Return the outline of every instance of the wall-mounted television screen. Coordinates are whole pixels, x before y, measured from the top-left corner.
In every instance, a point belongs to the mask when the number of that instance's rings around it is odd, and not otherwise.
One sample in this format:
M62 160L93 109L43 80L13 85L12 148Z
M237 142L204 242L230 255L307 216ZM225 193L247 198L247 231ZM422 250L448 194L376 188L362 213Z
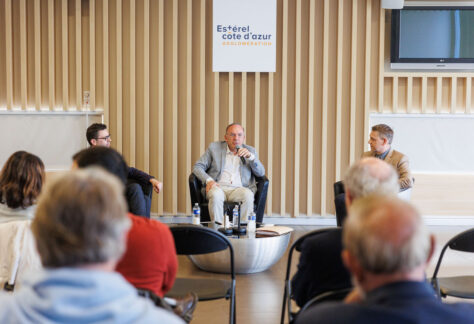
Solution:
M455 69L470 70L474 69L474 7L405 7L399 10L392 10L391 35L391 69Z

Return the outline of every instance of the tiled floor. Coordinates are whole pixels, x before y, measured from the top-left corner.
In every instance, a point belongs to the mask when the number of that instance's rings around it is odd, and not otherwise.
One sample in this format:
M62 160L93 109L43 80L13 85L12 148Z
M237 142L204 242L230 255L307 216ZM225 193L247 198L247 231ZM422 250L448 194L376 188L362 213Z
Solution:
M281 260L270 269L261 273L242 275L237 275L237 322L248 324L272 324L280 322L284 278L287 260L287 253ZM229 302L225 300L199 302L194 315L193 324L209 324L228 323ZM439 275L446 276L457 274L474 274L474 255L449 251ZM452 236L468 228L456 226L433 226L429 229L434 233L437 241L437 248L434 256L427 271L427 276L431 276L442 247ZM179 267L178 276L229 277L225 275L202 272L198 269L185 257L179 257ZM318 228L314 226L309 227L295 226L296 231L292 233L292 239L290 243L306 232ZM297 262L293 262L294 267L291 273L294 273ZM453 297L447 301L457 301Z

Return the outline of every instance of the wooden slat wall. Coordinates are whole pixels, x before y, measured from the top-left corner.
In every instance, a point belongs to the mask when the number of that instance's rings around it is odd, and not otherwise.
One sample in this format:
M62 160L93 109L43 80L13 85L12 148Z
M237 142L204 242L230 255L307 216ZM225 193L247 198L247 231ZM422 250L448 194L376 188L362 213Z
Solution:
M21 109L26 111L27 99L27 42L26 27L27 29L26 22L26 0L20 0L20 66L21 70L20 74L21 90Z
M82 106L82 63L83 65L82 56L82 27L83 29L81 18L81 0L76 0L75 3L75 55L76 59L75 63L76 69L76 95L75 110L81 110Z
M95 45L96 37L95 33L90 31L95 31L95 0L89 0L89 43L89 72L89 76L90 92L96 93L96 62ZM95 110L95 101L96 99L94 95L90 100L90 109ZM88 109L89 107L85 107L83 108Z
M5 20L4 18L5 26L5 44L6 70L5 79L4 83L6 86L6 107L9 111L13 109L13 58L12 21L13 12L12 11L12 0L5 0L4 4Z
M54 31L55 25L54 4L54 0L48 0L47 7L48 5L48 13L46 19L48 21L48 42L47 40L48 48L48 56L49 58L47 68L48 66L48 83L49 97L46 101L49 105L49 110L53 110L56 108L55 91L55 40ZM41 45L44 46L44 41ZM45 19L43 17L40 19Z
M109 55L109 8L108 1L102 1L102 67L103 65L102 82L103 87L102 89L103 93L102 94L103 102L104 120L106 124L109 124L109 66L110 62ZM96 95L92 94L90 95L96 97ZM91 30L91 34L95 32ZM95 102L95 98L91 100ZM100 12L97 16L100 17ZM95 105L93 108L96 109Z
M158 69L158 90L159 94L158 101L158 117L157 126L159 131L158 136L158 179L163 179L164 175L164 158L163 154L164 148L164 0L160 0L158 10L159 14L158 19L159 20L158 33L159 38L158 43L158 60L159 64ZM161 215L164 211L163 205L163 201L164 194L158 196L158 213Z
M326 214L327 198L327 182L328 176L327 172L328 148L327 142L328 138L328 106L329 84L329 43L329 19L330 13L329 8L330 4L330 0L325 0L323 6L323 20L322 24L323 36L322 51L323 49L322 74L322 93L321 108L322 112L321 117L321 130L320 134L321 142L321 168L320 166L321 177L320 194L321 214Z
M350 93L350 139L349 146L350 154L349 152L350 160L351 165L355 161L356 157L356 108L357 100L356 102L357 88L357 70L358 36L358 14L357 10L358 6L355 0L352 4L351 26L352 30L351 37L351 70Z
M280 174L279 172L280 180L280 215L286 216L286 180L287 174L286 170L287 160L287 143L286 139L287 129L287 112L288 108L287 99L289 90L287 85L288 83L288 27L289 14L288 5L289 0L282 0L283 4L283 16L281 24L283 29L282 42L282 61L279 69L281 72L281 113L280 146Z
M35 67L35 97L34 103L36 111L41 109L41 49L41 23L40 4L40 0L34 0L34 28L35 32L34 37Z
M68 84L69 82L68 71L69 73L69 63L68 59L69 55L68 42L70 38L68 36L69 31L68 24L68 0L62 0L61 7L61 26L56 26L56 28L61 27L61 36L62 52L61 50L62 59L62 106L53 107L53 110L69 110L69 96L70 96Z
M102 111L113 138L112 145L124 154L129 163L149 172L165 183L163 193L154 196L153 211L160 215L189 213L191 207L186 179L195 161L212 141L223 139L225 127L229 122L241 122L246 128L248 144L256 147L271 182L267 207L267 214L296 217L333 214L332 183L342 177L349 164L358 159L366 145L369 113L472 113L472 73L394 72L386 68L389 12L380 8L380 0L355 1L347 0L277 0L277 69L275 73L212 73L212 0L18 0L0 0L0 110L18 110L63 111L81 110ZM83 91L90 91L90 107L83 107Z

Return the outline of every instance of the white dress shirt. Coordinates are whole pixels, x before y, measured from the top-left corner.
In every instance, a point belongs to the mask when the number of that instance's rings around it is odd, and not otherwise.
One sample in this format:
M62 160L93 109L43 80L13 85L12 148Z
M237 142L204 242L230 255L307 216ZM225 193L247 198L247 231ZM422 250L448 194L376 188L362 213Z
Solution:
M232 152L227 145L226 157L223 170L222 170L220 178L218 182L220 186L229 187L242 187L240 167L242 163L240 157Z
M240 168L242 164L241 159L242 158L230 151L229 147L227 145L226 154L226 158L222 172L219 180L217 183L221 186L229 188L233 188L242 187L241 174ZM255 155L250 152L250 157L246 160L252 161L255 159ZM206 184L209 182L215 180L210 177L206 179Z

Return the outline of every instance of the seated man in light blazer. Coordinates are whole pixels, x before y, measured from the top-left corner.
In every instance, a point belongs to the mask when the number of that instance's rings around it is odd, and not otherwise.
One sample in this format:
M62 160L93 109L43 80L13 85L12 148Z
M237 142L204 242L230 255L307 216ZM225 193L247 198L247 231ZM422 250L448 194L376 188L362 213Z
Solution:
M363 153L362 157L376 157L392 165L398 173L400 190L402 191L412 187L413 183L409 165L408 157L404 154L392 149L391 146L394 132L387 124L379 124L372 127L372 129L368 143L372 150Z
M206 151L195 164L193 170L194 175L199 178L201 182L206 184L205 191L206 197L209 201L209 213L212 221L223 223L223 207L224 201L242 202L241 209L241 221L245 221L252 210L253 212L254 199L254 195L257 189L256 184L255 177L262 177L265 173L265 168L258 158L254 148L244 144L245 136L244 128L239 123L233 123L227 126L224 141L211 143Z
M397 172L399 180L399 190L401 192L413 187L413 179L409 167L409 162L407 156L391 148L394 132L387 124L379 124L372 127L368 143L372 150L363 153L361 158L374 157L382 160L393 166ZM336 196L335 199L336 214L341 223L347 214L345 202L345 194L343 193Z

